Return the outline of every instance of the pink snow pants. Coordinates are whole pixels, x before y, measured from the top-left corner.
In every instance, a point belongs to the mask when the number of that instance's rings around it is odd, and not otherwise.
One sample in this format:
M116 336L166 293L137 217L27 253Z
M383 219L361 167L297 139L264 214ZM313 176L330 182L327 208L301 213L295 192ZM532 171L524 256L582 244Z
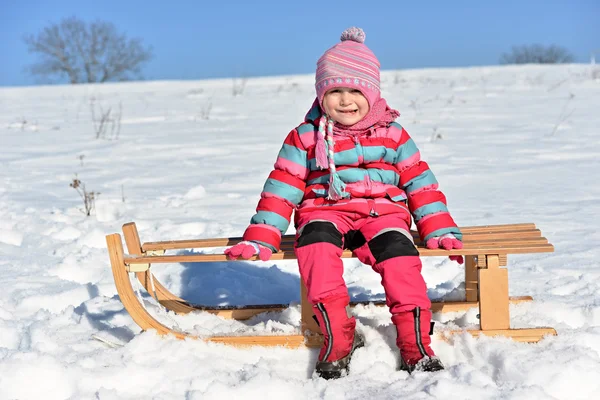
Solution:
M330 210L317 210L300 216L297 225L295 252L298 260L301 277L307 288L309 302L313 305L331 296L348 293L343 276L343 264L341 258L343 248L351 249L360 261L370 266L381 275L381 282L386 295L386 302L392 314L413 310L414 308L429 309L431 304L427 294L427 288L421 273L422 265L408 228L408 217L403 213L396 213L372 217L364 217L356 213Z

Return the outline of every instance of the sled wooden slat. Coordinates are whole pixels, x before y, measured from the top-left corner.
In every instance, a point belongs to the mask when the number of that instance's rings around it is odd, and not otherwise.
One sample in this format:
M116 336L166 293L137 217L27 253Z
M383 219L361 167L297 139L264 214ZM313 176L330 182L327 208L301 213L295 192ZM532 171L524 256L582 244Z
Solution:
M194 311L203 311L225 318L245 320L265 312L280 312L287 309L289 305L271 304L213 307L188 303L172 293L159 282L150 270L150 265L173 263L224 262L229 261L222 251L214 248L230 246L239 242L242 238L224 238L166 241L141 243L135 223L128 223L123 226L124 239L127 246L127 254L123 248L120 234L107 235L107 242L113 274L121 301L136 323L144 330L153 329L162 335L171 334L178 338L192 338L238 346L278 346L295 347L302 346L319 347L322 340L317 326L312 318L312 308L301 294L302 335L238 336L199 337L170 329L153 318L139 301L132 288L128 271L132 271L148 293L166 308L182 315ZM464 248L459 250L425 249L420 241L416 232L412 232L421 257L459 255L465 256L465 301L432 301L432 312L462 312L478 306L481 326L480 330L443 331L452 333L467 332L473 335L502 336L511 337L515 340L528 342L537 341L547 335L556 335L554 328L510 329L509 305L533 300L530 296L508 297L508 277L506 268L508 254L518 254L552 252L554 248L533 223L462 227ZM287 235L282 238L281 252L273 254L272 260L296 260L293 249L294 235ZM366 305L385 306L385 301L351 302L351 307ZM164 252L183 249L205 249L189 254L176 254L164 255ZM352 251L344 250L342 257L347 258L353 257ZM301 293L305 293L305 289L301 283ZM201 253L207 249L213 254ZM250 261L258 259L254 257Z
M541 231L535 228L535 224L515 224L513 225L505 225L474 227L460 228L463 235L463 241L466 242L476 239L493 239L512 238L516 236L521 238L532 237L541 237ZM230 238L199 239L195 240L177 240L171 241L149 242L142 244L143 251L159 250L220 247L228 247L236 244L243 240L240 236ZM295 235L285 235L282 239L282 245L288 243L294 244ZM416 242L419 242L418 232L410 231Z
M473 336L478 337L483 335L492 337L497 336L501 336L510 338L515 341L522 342L536 342L545 336L554 336L558 334L554 328L543 327L541 328L524 328L510 329L488 330L455 330L447 331L444 333L455 334L459 334L465 332Z
M187 312L196 311L204 311L227 319L246 320L265 312L282 312L290 306L284 304L279 304L239 306L230 306L210 307L185 303L191 310ZM479 306L479 302L457 301L432 301L431 311L435 313L440 312L462 312ZM359 305L367 306L372 305L379 307L386 307L385 301L359 301L350 303L350 307L353 308ZM534 299L530 296L515 296L508 299L511 304L517 304L525 302L529 302ZM168 304L164 306L170 310L172 305Z
M298 335L282 335L260 336L228 336L200 338L214 343L218 343L232 345L239 347L262 346L279 346L293 348L303 347L306 346L306 339L304 335L296 334Z
M419 252L421 256L438 256L461 255L476 255L489 253L496 254L511 254L534 253L552 252L554 249L551 244L532 244L525 247L516 245L496 246L492 245L471 247L466 243L463 249L444 250L442 249L429 249L419 248ZM148 256L130 256L124 258L125 264L170 263L177 263L186 262L190 263L199 262L220 262L229 261L227 257L223 254L188 254L184 255ZM273 254L271 260L284 260L297 259L293 251L286 251ZM342 258L353 258L353 253L346 249L342 254ZM255 261L259 258L255 256L248 261Z
M513 231L518 231L533 230L537 229L535 223L520 223L516 224L507 224L487 225L471 226L461 227L461 232L465 233L482 232L490 232Z

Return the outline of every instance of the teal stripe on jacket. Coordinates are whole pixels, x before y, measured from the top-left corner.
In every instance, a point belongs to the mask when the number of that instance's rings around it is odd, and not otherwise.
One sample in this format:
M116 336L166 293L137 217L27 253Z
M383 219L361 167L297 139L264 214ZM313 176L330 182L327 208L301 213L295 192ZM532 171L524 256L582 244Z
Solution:
M341 180L345 183L352 183L364 181L367 175L368 175L371 181L398 186L399 176L394 171L378 169L351 168L338 171L338 174ZM329 181L329 174L327 174L307 181L307 185L318 184L327 184Z
M396 196L392 197L391 198L392 201L397 202L407 200L407 198L405 194L403 193Z
M336 167L348 165L358 165L358 155L355 149L348 150L337 153L334 154L334 159ZM308 166L310 171L320 170L316 165L316 161L314 158L307 161Z
M302 124L297 128L297 132L301 135L301 134L309 132L313 132L315 131L315 127L311 124ZM317 117L318 119L318 116Z
M413 138L409 138L405 143L398 147L396 163L398 163L412 156L419 151L416 145L412 139Z
M251 219L251 224L265 224L273 226L277 228L283 235L287 230L290 222L288 220L276 213L268 211L258 211Z
M367 170L371 181L398 186L400 177L394 170L388 170L372 168Z
M431 185L438 184L437 180L431 170L428 169L413 179L406 183L405 188L408 194L414 191Z
M371 180L371 181L384 183L387 185L391 185L398 186L398 182L400 182L400 178L396 172L383 169L371 168L373 169L353 168L349 168L338 172L340 179L345 183L352 183L364 181L367 174ZM307 180L307 185L313 185L318 183L323 185L324 184L329 183L329 174Z
M396 150L388 148L384 146L366 146L362 147L363 151L363 158L365 163L368 162L380 161L381 160L390 164L394 164L396 157Z
M303 166L307 164L306 159L307 161L307 152L294 146L286 144L283 145L279 153L279 157L281 157L300 165Z
M439 212L448 212L446 205L442 202L437 202L429 203L415 210L413 214L414 214L415 221L419 221L423 217L427 215Z
M358 154L355 147L351 149L334 153L334 159L336 167L347 165L358 165Z
M269 193L285 199L295 205L299 204L302 199L304 194L303 190L297 188L272 178L268 178L265 183L263 190L263 192Z
M365 163L370 162L378 161L382 159L382 149L386 149L383 159L383 161L392 165L396 163L396 153L391 149L380 146L374 147L362 147L365 151L363 157ZM358 165L358 153L354 149L334 154L334 159L337 166L354 165ZM307 160L307 164L310 171L320 170L316 165L316 161L314 158ZM371 149L378 149L376 150L369 150Z

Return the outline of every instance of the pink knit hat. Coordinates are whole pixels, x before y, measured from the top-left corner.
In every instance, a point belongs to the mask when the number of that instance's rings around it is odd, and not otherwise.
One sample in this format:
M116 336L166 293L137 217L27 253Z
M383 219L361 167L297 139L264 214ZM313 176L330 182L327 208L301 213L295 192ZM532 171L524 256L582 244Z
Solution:
M316 79L315 86L319 103L322 107L323 97L328 90L339 87L346 87L358 89L367 99L371 108L380 97L380 63L374 54L364 43L366 35L362 29L356 27L352 27L345 30L341 36L341 42L327 50L317 62Z

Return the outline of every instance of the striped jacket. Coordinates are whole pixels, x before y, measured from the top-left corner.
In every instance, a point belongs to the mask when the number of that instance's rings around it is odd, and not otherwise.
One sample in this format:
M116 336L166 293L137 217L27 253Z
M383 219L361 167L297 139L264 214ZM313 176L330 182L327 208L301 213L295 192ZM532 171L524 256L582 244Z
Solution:
M309 113L305 122L290 132L285 139L273 169L265 183L255 214L243 236L244 240L251 240L269 247L275 251L279 250L282 235L287 231L294 209L297 215L326 207L335 210L355 212L366 217L397 212L406 213L409 227L411 214L414 219L420 236L425 241L430 238L451 233L461 240L462 236L448 211L444 194L438 190L438 182L426 162L420 160L420 152L406 130L396 122L382 128L373 128L367 133L354 137L335 136L334 161L340 178L345 184L350 197L337 201L326 200L329 178L329 170L322 170L316 167L315 150L319 119L315 113Z

